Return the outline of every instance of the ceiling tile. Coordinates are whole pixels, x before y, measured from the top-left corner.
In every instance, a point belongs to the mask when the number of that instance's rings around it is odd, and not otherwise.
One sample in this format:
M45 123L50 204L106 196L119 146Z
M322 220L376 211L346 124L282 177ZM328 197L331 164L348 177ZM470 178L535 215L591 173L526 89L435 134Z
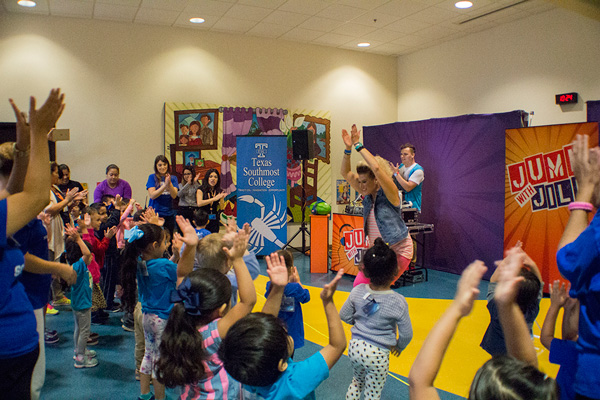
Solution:
M343 22L321 17L315 16L311 17L298 26L301 28L312 30L325 32L329 32L343 24Z
M211 30L215 31L235 33L245 33L256 25L255 21L251 21L234 18L222 17L214 24Z
M110 20L123 21L127 21L132 22L134 19L138 10L138 7L114 4L109 4L96 2L94 9L93 15L95 19Z
M456 12L442 8L435 7L431 7L414 14L410 16L411 19L420 21L432 24L436 24L445 21L450 20L461 14Z
M202 30L208 30L222 17L216 16L205 15L201 16L206 20L202 24L192 23L189 21L191 18L199 17L199 15L195 13L188 13L184 11L179 16L175 22L173 26Z
M365 14L365 10L353 7L342 5L335 4L317 13L318 16L332 19L342 21L349 21L362 15Z
M351 23L347 23L333 30L334 33L342 34L357 37L375 31L375 28L370 27L363 25L355 24Z
M426 28L432 25L421 21L413 20L409 18L405 18L390 24L385 27L384 29L397 31L402 33L406 33L406 34L415 32Z
M173 11L157 9L147 8L140 8L135 18L134 22L138 23L142 23L162 25L172 25L177 19L180 14L180 11Z
M467 9L459 9L455 6L456 0L445 0L435 5L436 7L441 8L455 12L463 15L472 13L476 13L480 12L479 10L494 4L493 0L473 0L473 6Z
M121 6L127 6L136 7L136 9L140 5L142 0L96 0L95 3L98 4L100 3L105 4L109 4Z
M285 25L269 24L268 23L260 22L247 32L248 36L249 35L264 37L277 38L294 28Z
M93 2L78 0L52 0L49 4L50 10L50 14L54 16L64 16L69 17L88 18L92 18L93 14Z
M362 40L371 41L387 42L395 40L403 36L404 34L400 32L390 30L380 29L360 36Z
M412 35L407 35L392 41L389 43L413 47L422 45L430 41L429 39L423 37Z
M367 10L372 10L388 2L390 0L338 0L337 3L340 4L362 9Z
M307 20L309 17L308 15L277 10L267 16L263 21L264 22L290 26L293 27L297 26Z
M309 15L315 15L315 14L329 6L330 2L322 0L289 0L279 7L279 10L284 11L304 14Z
M372 45L368 47L358 47L357 44L363 41L352 40L352 41L346 43L337 47L342 48L360 51L366 51L370 50L371 46L375 47L376 46L384 44L383 42L368 42Z
M435 25L424 29L413 33L413 34L417 36L421 36L432 40L437 39L443 38L457 32L457 30L444 26L439 25Z
M182 11L186 6L189 0L143 0L141 4L141 8L150 8L167 10L176 11Z
M354 38L351 36L344 35L333 33L327 33L313 40L312 42L315 43L332 46L339 46L348 42Z
M280 37L281 39L290 40L296 41L307 42L311 41L324 34L321 32L315 31L299 28L294 28L286 33Z
M372 26L376 28L382 28L391 23L398 21L401 18L396 16L373 11L363 14L356 18L352 20L352 22L364 25Z
M190 1L183 11L186 12L191 12L198 13L199 16L203 15L222 16L232 7L232 4L227 2L222 1L208 0L190 0Z
M401 45L399 44L386 43L378 46L374 46L373 48L369 49L374 52L381 52L389 54L393 54L395 55L407 50L411 48L410 46Z
M260 7L271 9L276 9L286 2L288 0L238 0L238 4Z
M416 13L428 7L430 7L424 3L416 0L393 0L375 9L375 11L385 14L388 14L404 18Z
M235 4L223 15L227 18L235 18L257 22L262 20L273 11L268 9L250 6Z

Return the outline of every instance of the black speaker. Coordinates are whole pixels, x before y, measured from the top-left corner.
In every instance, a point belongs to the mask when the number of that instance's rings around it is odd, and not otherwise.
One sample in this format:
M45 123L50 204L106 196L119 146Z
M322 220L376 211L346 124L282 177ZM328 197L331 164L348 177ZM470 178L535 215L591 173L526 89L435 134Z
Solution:
M315 158L315 138L313 130L292 130L292 138L293 160L307 160Z

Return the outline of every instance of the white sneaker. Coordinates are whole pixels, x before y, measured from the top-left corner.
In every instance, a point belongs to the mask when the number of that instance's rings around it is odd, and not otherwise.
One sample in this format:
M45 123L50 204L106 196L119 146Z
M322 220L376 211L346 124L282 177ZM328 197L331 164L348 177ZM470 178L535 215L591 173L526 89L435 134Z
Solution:
M97 355L95 350L90 350L86 349L85 352L85 356L92 358L95 358L96 356ZM75 361L77 357L76 350L74 350L74 354L73 358Z
M74 368L89 368L94 367L98 365L98 360L95 358L80 355L75 358Z

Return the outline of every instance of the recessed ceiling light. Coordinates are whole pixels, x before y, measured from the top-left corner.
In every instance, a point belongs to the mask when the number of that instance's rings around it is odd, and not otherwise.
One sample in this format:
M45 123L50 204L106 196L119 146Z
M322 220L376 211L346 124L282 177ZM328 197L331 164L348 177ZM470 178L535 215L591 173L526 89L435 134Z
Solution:
M473 3L470 1L459 1L455 3L455 7L460 9L464 9L469 8L473 6Z
M358 43L357 46L360 47L369 47L371 44L367 42L360 42L362 43Z
M36 5L35 1L25 0L20 0L17 2L20 6L27 7L35 7Z
M198 18L190 18L189 22L190 21L192 23L199 24L205 22L205 19L197 17Z

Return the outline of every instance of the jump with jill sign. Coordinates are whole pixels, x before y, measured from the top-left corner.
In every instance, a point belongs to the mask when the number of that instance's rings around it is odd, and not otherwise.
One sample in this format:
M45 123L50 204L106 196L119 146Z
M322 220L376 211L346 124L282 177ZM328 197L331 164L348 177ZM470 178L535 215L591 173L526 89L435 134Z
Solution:
M287 136L239 136L236 143L237 149L237 222L240 227L245 223L249 223L252 229L249 242L249 249L259 255L266 255L283 248L287 240L287 195L286 188Z

